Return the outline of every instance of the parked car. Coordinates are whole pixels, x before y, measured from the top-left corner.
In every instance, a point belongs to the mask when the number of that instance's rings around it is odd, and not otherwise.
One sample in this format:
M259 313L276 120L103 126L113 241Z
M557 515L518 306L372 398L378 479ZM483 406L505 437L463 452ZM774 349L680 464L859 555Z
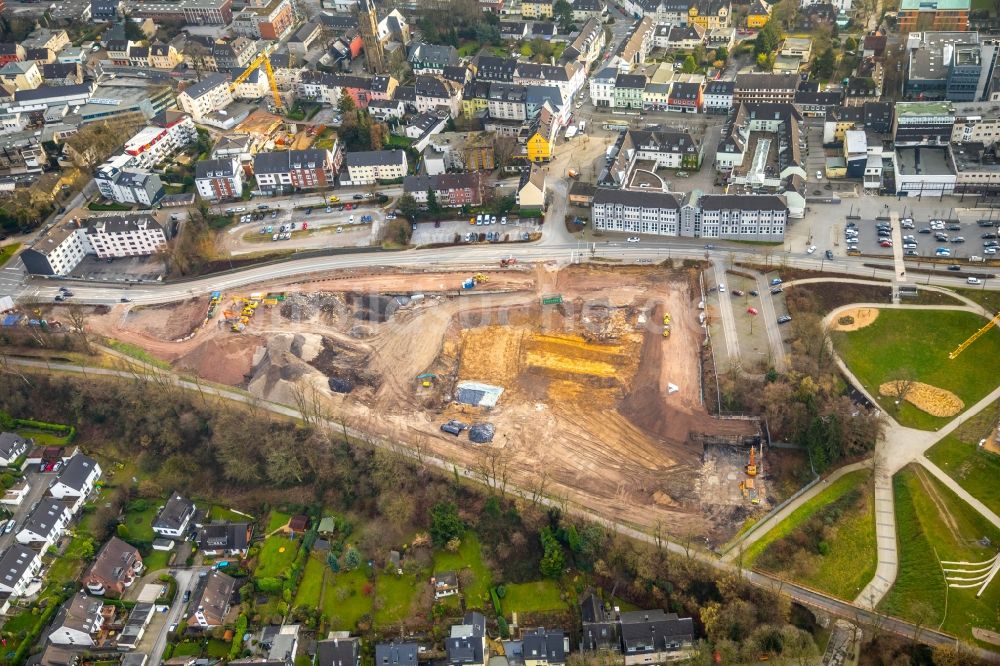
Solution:
M834 256L833 251L829 249L825 251L825 256L827 260L833 260Z
M771 294L779 294L783 292L783 291L782 287L778 286L774 286L770 291Z
M817 247L818 246L812 245L807 248L806 253L811 255L812 254L816 251Z
M775 286L783 284L781 279L776 277L777 278L773 278L770 282L771 286Z
M354 194L352 197L353 200L363 200L364 198L365 197L361 194Z
M967 284L974 285L978 285L982 284L982 283L981 279L976 277L971 276L967 278Z
M737 289L735 289L731 292L733 296L744 296L745 294L746 293L741 290Z
M627 237L626 241L632 243L636 243L640 242L640 237L636 237L635 236L631 237Z
M782 315L777 318L777 323L780 324L784 324L790 322L793 318L789 315Z

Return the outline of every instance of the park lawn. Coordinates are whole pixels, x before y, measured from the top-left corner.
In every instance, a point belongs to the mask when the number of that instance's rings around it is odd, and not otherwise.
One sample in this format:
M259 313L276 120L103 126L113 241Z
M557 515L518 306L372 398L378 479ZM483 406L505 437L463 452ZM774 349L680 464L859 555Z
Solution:
M152 528L152 523L156 518L159 512L159 507L156 502L152 502L150 507L143 511L133 511L125 513L125 523L129 533L135 540L151 543L157 536Z
M379 575L376 583L376 595L382 605L375 613L374 619L376 626L383 627L396 626L401 621L409 617L413 601L421 585L430 585L429 578L412 574L397 575L392 573Z
M894 492L900 567L894 586L880 604L880 610L911 620L921 619L929 626L937 627L966 641L973 641L971 630L974 626L996 631L1000 630L1000 621L996 609L1000 607L1000 585L991 584L981 598L976 598L974 589L946 588L939 560L976 562L991 558L996 552L977 543L985 535L995 544L1000 540L1000 532L978 513L927 472L911 464L894 476ZM951 520L945 521L942 511L946 511Z
M1000 513L1000 485L996 484L1000 476L1000 455L980 449L978 445L979 441L990 436L995 425L1000 402L995 402L965 422L950 434L941 440L925 453L928 458L966 490L996 513Z
M769 545L786 536L809 519L818 510L841 497L854 488L867 482L870 475L869 470L858 470L844 475L819 493L799 506L787 519L779 523L743 552L743 564L751 567L757 558Z
M462 536L460 549L455 553L440 551L436 552L434 558L434 572L459 571L465 568L469 568L472 574L472 581L466 588L461 590L465 598L467 608L486 609L491 603L489 596L489 589L492 583L492 576L483 559L481 548L477 535L471 531Z
M16 253L20 249L21 245L20 243L14 243L1 247L0 248L0 267L4 266Z
M269 577L282 578L286 577L296 556L299 546L299 539L291 539L282 535L275 535L267 538L262 544L258 556L258 564L253 576L258 579Z
M562 610L567 609L567 604L561 597L561 590L557 582L552 580L544 580L535 582L505 585L505 596L501 601L504 615L508 617L514 612L523 613Z
M878 396L878 387L883 383L900 377L901 370L911 372L914 379L956 393L967 409L995 388L1000 371L1000 332L994 328L986 333L954 360L949 360L948 354L986 323L983 317L961 311L898 310L882 309L873 324L852 332L832 332L831 337L839 353L853 373L890 413L896 413L901 424L925 429L936 429L951 419L935 417L917 410L907 403L897 411L893 398Z
M314 608L319 607L324 572L327 566L322 557L314 551L307 560L294 602L294 606L304 606Z
M365 586L369 584L366 576L362 568L348 572L343 571L336 573L331 572L327 575L322 606L322 612L334 630L355 630L358 622L361 618L372 611L372 597L364 593Z
M284 526L289 522L292 515L275 510L272 510L268 516L267 534L270 534L274 531Z

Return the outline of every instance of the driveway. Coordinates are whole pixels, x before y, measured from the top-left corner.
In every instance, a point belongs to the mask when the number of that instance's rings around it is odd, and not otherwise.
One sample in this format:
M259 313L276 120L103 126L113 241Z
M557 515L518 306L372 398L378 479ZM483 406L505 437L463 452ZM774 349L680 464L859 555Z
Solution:
M154 665L160 664L165 649L170 626L181 621L186 604L182 601L185 590L193 592L199 578L199 573L209 567L198 567L178 570L175 577L177 581L177 593L167 613L155 613L136 651L147 653L150 658L148 663ZM140 581L135 584L141 589Z
M55 473L44 473L29 471L24 475L31 485L28 494L18 507L6 507L12 510L12 517L16 522L16 527L10 532L0 536L0 551L5 550L14 542L15 536L22 525L25 518L37 502L41 500L55 476Z

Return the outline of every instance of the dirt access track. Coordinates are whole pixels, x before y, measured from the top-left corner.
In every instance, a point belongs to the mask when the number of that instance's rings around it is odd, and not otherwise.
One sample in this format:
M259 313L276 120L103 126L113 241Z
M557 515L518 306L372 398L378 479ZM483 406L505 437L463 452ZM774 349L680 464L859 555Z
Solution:
M698 354L704 340L691 273L656 267L556 267L543 265L487 273L489 281L465 292L459 286L471 273L342 273L325 280L266 288L286 293L284 302L260 308L242 335L216 320L204 321L208 298L127 312L124 305L91 320L93 330L136 344L180 368L210 380L244 387L263 398L295 407L307 396L324 412L361 430L393 438L474 471L495 455L509 467L511 483L571 501L614 520L648 528L660 524L674 534L704 535L716 541L731 535L745 515L698 493L703 447L691 439L694 434L735 435L754 434L752 423L712 419L701 404ZM493 408L457 403L458 384L471 380L504 389ZM439 430L449 420L493 424L497 432L491 444L480 445ZM560 295L563 302L543 304L542 296ZM663 336L665 315L670 314L670 336ZM224 294L223 305L242 294Z

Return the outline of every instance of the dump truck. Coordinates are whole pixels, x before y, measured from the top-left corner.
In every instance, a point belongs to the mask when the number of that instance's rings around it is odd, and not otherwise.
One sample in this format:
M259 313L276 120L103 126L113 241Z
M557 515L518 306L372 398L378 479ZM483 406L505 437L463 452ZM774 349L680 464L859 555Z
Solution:
M472 278L476 284L480 284L485 283L489 281L489 276L481 273L478 273Z
M473 289L476 283L474 278L467 278L462 284L462 289Z

